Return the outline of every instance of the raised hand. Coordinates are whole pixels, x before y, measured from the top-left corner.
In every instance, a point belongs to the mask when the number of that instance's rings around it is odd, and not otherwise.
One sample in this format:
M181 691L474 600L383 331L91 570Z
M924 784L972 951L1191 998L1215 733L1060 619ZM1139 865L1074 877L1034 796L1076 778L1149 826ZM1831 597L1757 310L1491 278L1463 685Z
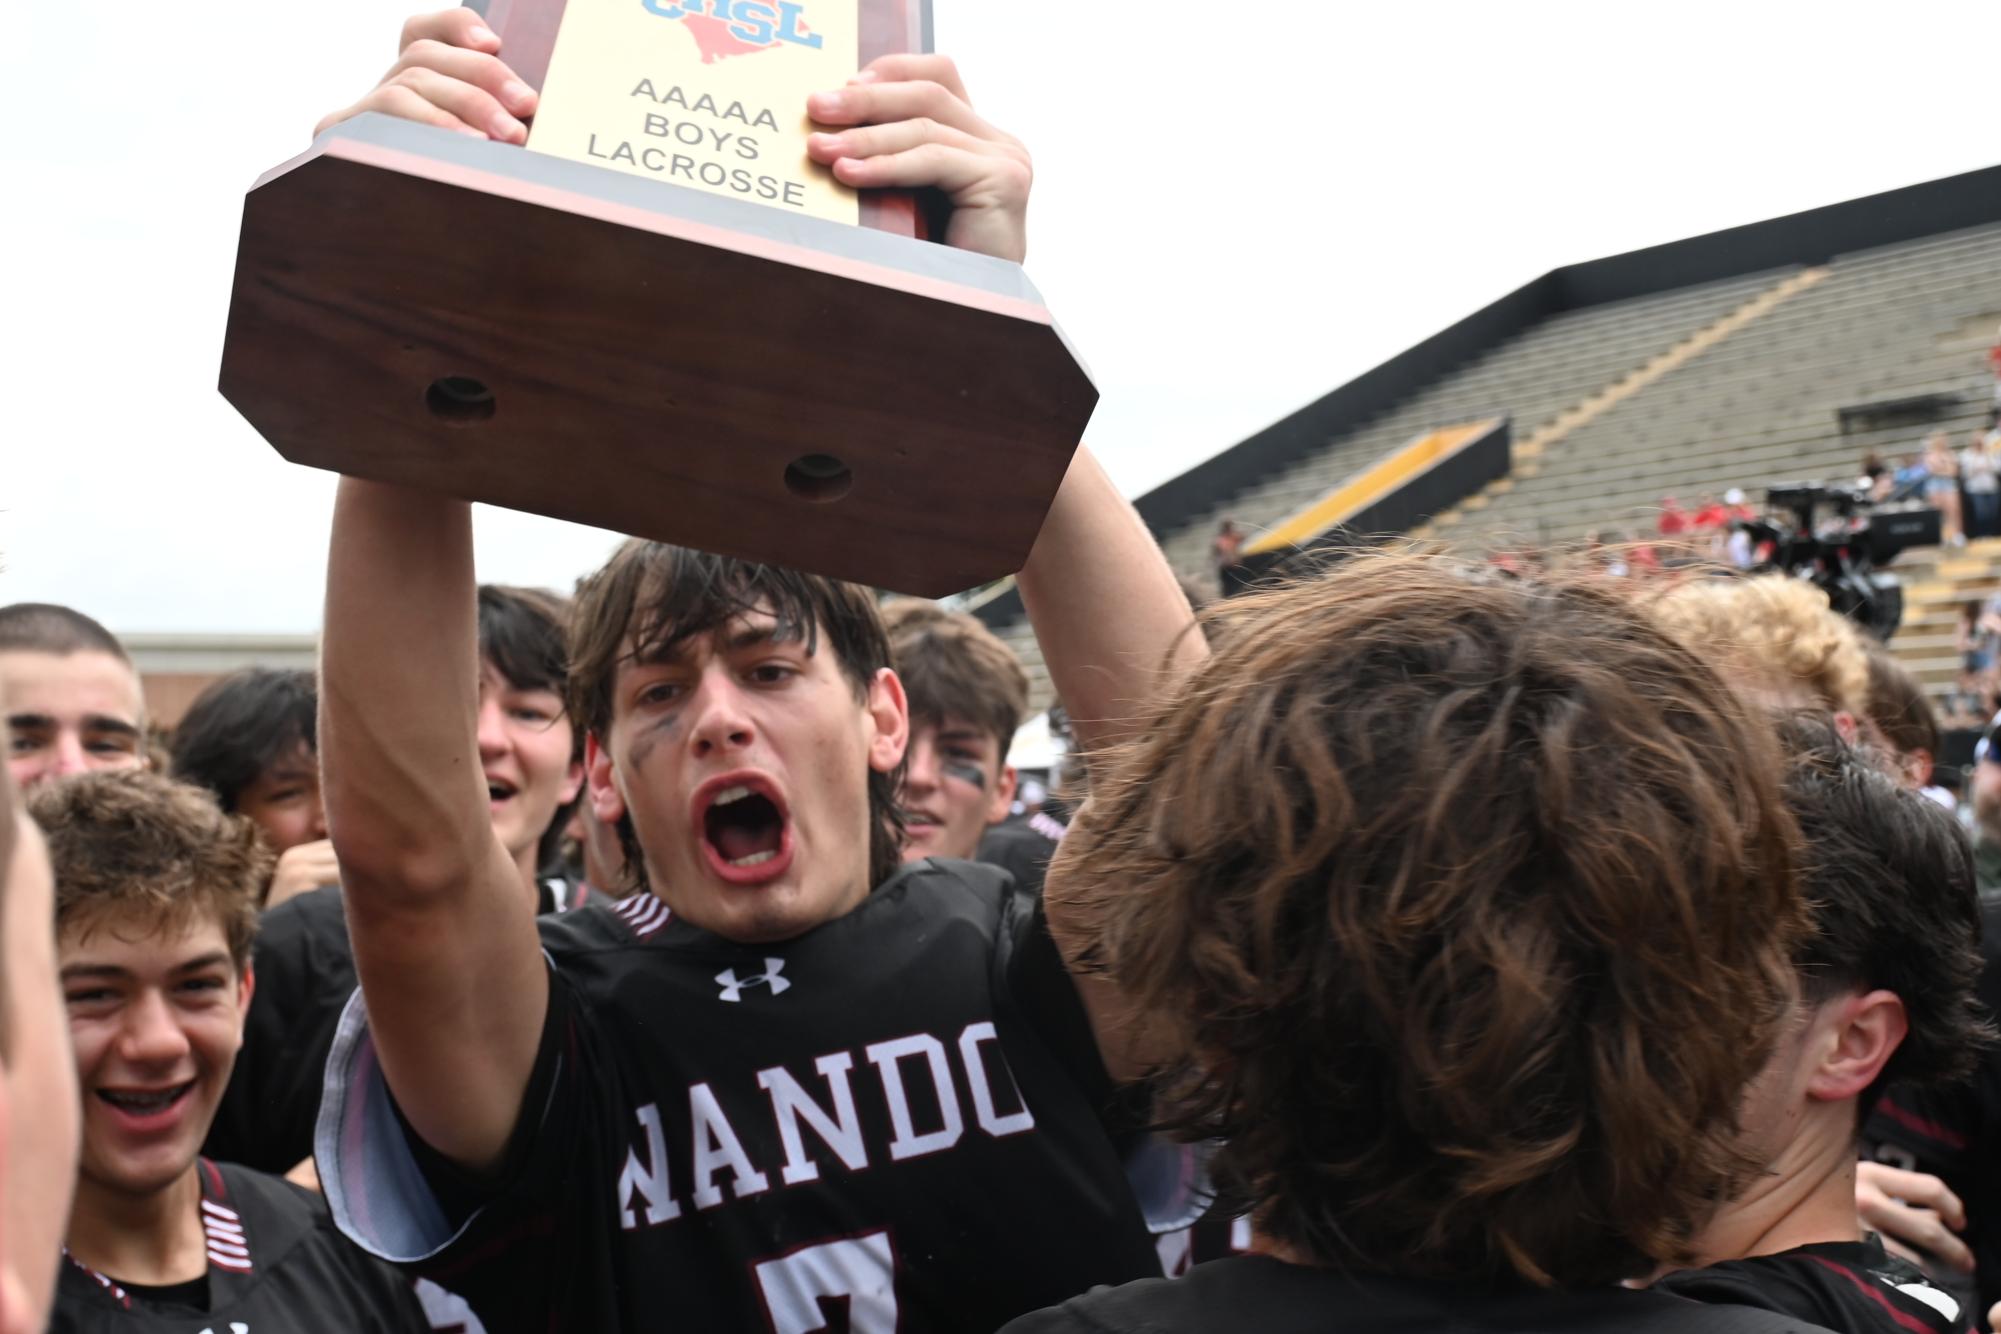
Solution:
M524 144L527 133L523 118L533 115L538 95L499 58L500 40L475 11L461 7L413 17L403 24L398 60L367 95L348 107L328 114L315 126L315 134L363 112L375 111L502 142Z
M837 179L856 188L937 188L949 198L954 207L944 240L951 245L1019 262L1026 254L1026 208L1033 174L1029 153L1019 140L991 126L975 112L954 62L942 55L889 55L873 61L842 89L812 95L807 110L817 124L841 129L815 133L807 140L810 157L830 166Z

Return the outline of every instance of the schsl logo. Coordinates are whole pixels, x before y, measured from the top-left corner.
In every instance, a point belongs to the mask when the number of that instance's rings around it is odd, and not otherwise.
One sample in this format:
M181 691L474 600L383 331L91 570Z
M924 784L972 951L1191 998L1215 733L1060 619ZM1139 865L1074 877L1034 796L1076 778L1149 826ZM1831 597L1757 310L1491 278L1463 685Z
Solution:
M641 0L646 11L664 18L710 20L725 23L730 36L752 48L761 49L785 42L818 50L824 41L819 33L808 31L804 23L804 5L784 0Z
M764 961L765 972L739 979L734 969L730 969L716 975L714 979L722 989L720 999L726 1002L741 1002L743 988L767 984L774 995L782 993L790 988L791 983L781 975L786 960L780 958L766 957Z

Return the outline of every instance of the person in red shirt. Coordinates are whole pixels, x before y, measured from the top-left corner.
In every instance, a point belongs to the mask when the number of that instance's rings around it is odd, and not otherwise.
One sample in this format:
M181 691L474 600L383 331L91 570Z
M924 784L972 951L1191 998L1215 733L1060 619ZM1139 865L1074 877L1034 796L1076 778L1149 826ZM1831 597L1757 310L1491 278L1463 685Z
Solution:
M1663 498L1657 528L1661 536L1675 536L1687 531L1690 527L1690 516L1681 508L1677 499L1670 495Z
M1702 499L1702 504L1695 513L1689 525L1694 531L1703 532L1718 529L1727 525L1731 517L1729 511L1711 495L1705 495Z

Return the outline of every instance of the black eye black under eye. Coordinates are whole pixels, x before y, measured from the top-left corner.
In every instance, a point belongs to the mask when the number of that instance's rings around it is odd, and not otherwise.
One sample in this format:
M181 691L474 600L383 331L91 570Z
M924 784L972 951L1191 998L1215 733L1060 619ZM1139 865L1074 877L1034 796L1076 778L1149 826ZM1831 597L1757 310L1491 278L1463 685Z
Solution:
M969 784L984 791L988 784L986 774L982 766L948 758L941 765L941 771L947 776Z

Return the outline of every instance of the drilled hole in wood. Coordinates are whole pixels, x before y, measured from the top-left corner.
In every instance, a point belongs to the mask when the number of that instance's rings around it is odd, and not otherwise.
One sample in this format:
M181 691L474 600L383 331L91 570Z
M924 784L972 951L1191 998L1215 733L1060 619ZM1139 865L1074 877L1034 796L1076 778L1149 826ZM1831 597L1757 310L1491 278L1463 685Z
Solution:
M496 410L495 397L483 381L467 376L446 376L433 381L425 393L426 406L433 415L449 423L464 425L482 422L492 418Z
M853 482L853 473L840 459L824 454L809 454L795 460L785 469L784 482L789 491L803 500L816 503L826 503L839 500L849 491Z

